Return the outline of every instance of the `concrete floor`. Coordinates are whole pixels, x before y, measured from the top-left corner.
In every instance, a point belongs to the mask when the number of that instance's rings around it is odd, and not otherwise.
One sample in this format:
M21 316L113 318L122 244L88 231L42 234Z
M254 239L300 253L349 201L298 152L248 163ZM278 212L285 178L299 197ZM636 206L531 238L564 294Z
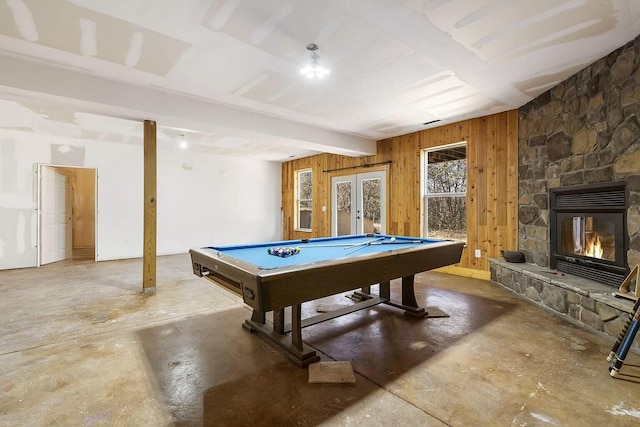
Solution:
M415 320L406 317L392 307L380 306L305 329L302 337L327 360L349 360L356 371L356 384L308 384L307 370L294 367L283 355L240 326L251 313L237 296L192 273L187 254L158 258L158 293L141 295L141 261L59 263L37 269L0 271L0 426L122 426L209 425L232 426L328 425L349 426L636 426L640 424L640 383L609 378L606 359L612 340L580 328L490 282L426 272L417 277L418 301L447 311L449 318ZM640 376L638 355L631 354L622 370ZM339 295L322 302L348 304L351 300ZM304 305L307 316L315 312L317 301Z

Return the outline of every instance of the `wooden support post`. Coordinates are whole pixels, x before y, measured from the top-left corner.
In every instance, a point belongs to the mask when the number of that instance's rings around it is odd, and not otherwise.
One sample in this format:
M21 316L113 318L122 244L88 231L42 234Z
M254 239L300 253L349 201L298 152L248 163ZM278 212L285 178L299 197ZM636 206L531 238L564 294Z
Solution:
M156 173L157 167L156 144L156 121L144 120L144 216L143 269L143 293L147 294L156 292L156 243L157 181Z

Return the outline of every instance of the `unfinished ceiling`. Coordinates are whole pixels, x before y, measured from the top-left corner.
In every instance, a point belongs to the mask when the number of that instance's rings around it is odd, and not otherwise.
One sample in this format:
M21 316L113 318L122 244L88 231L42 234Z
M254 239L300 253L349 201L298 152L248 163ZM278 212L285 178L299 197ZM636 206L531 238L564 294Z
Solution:
M516 108L640 34L640 2L636 0L273 0L0 0L0 128L124 143L141 143L141 125L135 121L145 118L157 120L167 145L185 137L193 150L242 155L278 161L323 152L362 156L376 151L373 141L426 128L425 122L437 121L431 127ZM306 80L298 70L310 61L306 45L312 41L320 45L320 63L331 70L329 77L319 81Z

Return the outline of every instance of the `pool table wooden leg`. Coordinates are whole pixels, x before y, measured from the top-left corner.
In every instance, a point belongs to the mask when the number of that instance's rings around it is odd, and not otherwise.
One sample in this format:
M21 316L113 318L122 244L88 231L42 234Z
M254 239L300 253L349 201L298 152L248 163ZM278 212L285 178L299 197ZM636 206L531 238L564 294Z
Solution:
M302 353L303 349L303 346L301 330L301 304L297 304L292 307L292 330L291 332L292 336L291 338L293 347ZM284 323L283 325L283 331L284 329Z
M414 283L414 275L409 276L402 278L402 305L410 307L418 308L418 304L416 300L415 294Z
M414 283L414 275L402 277L402 295L401 303L398 303L390 299L390 291L389 282L380 282L380 297L386 300L384 303L404 310L404 314L411 317L423 318L424 317L429 317L429 313L423 307L419 307L415 296Z
M416 317L420 318L424 317L428 317L428 313L423 307L419 307L415 295L414 281L415 277L414 275L402 277L402 305L405 310L404 314L411 317Z
M292 306L292 318L291 337L289 337L284 326L284 309L273 310L274 323L271 330L266 323L265 313L254 310L251 319L245 320L242 327L250 332L255 333L285 351L286 356L296 365L301 368L305 367L320 360L315 350L305 344L302 340L301 304ZM281 321L283 325L279 327Z
M389 300L391 298L390 295L390 281L379 282L379 297L382 298Z
M278 333L282 335L286 333L285 330L285 315L284 308L280 309L278 309L273 311L273 330Z
M251 321L261 324L265 324L266 320L264 311L263 313L254 309L252 313Z

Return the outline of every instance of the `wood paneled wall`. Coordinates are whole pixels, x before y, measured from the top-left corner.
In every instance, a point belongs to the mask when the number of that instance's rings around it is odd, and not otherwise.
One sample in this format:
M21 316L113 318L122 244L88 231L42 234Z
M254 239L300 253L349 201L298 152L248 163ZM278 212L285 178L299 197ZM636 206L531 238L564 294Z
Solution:
M437 147L463 141L467 142L468 187L467 196L467 244L458 267L488 271L488 257L500 257L500 250L518 250L518 221L517 217L518 195L518 114L515 110L465 121L379 141L376 155L359 158L325 154L290 161L282 165L282 197L284 239L293 239L331 236L330 182L332 176L388 169L388 191L387 222L388 234L411 236L420 236L422 232L421 167L421 156L424 149ZM294 231L294 184L295 170L310 168L313 172L313 208L311 232ZM346 167L357 167L343 171L323 172ZM368 167L364 165L391 161L391 163ZM475 249L481 249L481 258L475 257Z
M89 249L93 250L95 246L95 169L79 169L75 169L73 184L73 249Z
M69 176L69 181L72 191L72 246L74 259L95 259L95 196L95 176L96 172L95 169L87 168L56 167L55 169Z

